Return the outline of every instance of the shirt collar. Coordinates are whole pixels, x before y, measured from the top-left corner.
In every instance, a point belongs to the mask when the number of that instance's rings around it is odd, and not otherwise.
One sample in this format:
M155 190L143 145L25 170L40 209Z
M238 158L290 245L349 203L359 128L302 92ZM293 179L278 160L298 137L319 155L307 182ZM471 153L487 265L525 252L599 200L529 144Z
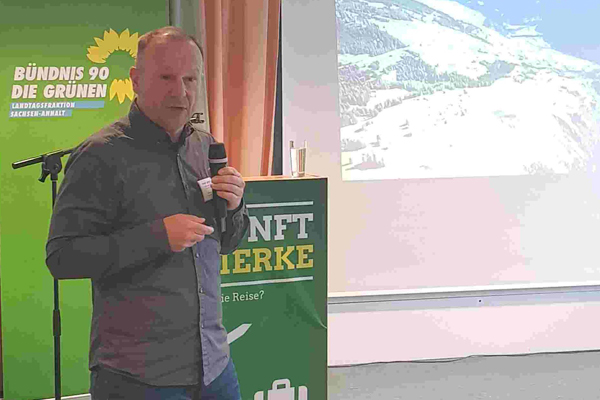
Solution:
M135 139L147 140L159 144L171 145L178 148L185 143L186 138L192 134L193 129L190 122L185 124L179 137L178 142L173 143L168 133L161 127L148 118L139 108L135 99L132 103L129 113L129 120L132 130L127 134Z

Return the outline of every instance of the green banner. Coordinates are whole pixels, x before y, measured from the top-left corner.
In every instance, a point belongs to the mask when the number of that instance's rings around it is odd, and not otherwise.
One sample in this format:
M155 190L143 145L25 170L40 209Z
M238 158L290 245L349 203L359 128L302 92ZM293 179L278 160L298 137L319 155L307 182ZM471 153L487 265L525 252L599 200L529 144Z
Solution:
M54 394L54 363L52 326L53 280L45 265L45 248L51 211L51 179L40 184L41 164L13 170L11 163L57 150L72 148L92 133L128 112L133 93L127 78L129 68L133 65L138 37L148 31L166 24L166 3L134 0L110 0L96 4L73 2L50 3L3 0L0 16L0 31L3 42L3 61L0 65L0 228L0 265L4 399L15 400L52 398ZM244 400L288 400L325 399L327 395L327 326L326 299L327 283L326 222L327 187L325 179L275 179L249 182L245 193L252 221L249 235L234 254L224 257L222 268L224 324L228 331ZM89 391L88 361L91 297L89 280L60 281L62 390L63 397Z
M43 185L38 180L41 174L41 164L14 170L11 163L56 150L72 148L106 124L127 113L134 95L127 75L136 55L138 36L167 23L167 6L165 1L108 0L97 3L73 1L65 2L3 0L0 15L0 36L2 40L2 61L0 69L0 244L1 297L4 398L9 400L50 398L54 396L54 366L52 320L53 298L53 280L45 265L45 246L51 212L51 186L49 178ZM89 392L89 373L87 367L91 307L90 284L88 280L60 282L62 325L62 392L65 396Z
M223 257L221 271L224 324L228 332L232 356L238 373L243 400L300 400L327 399L327 180L322 179L278 179L248 182L245 197L248 206L251 223L246 239L234 253Z

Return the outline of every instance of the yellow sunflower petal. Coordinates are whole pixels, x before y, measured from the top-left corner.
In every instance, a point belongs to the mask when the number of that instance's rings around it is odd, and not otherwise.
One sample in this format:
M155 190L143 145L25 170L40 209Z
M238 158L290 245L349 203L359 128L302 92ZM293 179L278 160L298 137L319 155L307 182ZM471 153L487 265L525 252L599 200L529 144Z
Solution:
M111 29L107 33L105 30L104 35L104 49L105 49L110 53L111 53L118 49L119 41L119 36L115 30Z
M87 58L91 61L95 63L105 63L105 58L102 56L100 48L95 46L89 46L88 51Z
M130 41L131 39L130 52L131 55L134 59L137 58L138 45L139 39L139 35L137 32L131 36Z
M133 101L134 95L132 84L130 79L120 80L122 79L116 79L111 83L110 92L110 100L112 100L116 95L120 103L124 103L126 97Z
M125 81L126 87L125 95L132 101L134 100L135 93L134 92L132 82L128 77Z
M114 79L111 84L110 87L110 100L112 100L116 94L118 90L117 88L118 80L119 79Z
M136 58L137 53L138 33L136 33L130 36L124 37L122 33L120 43L120 48L125 51L128 51L130 55L134 58Z
M118 95L119 103L122 104L124 102L126 95L125 93L121 92Z
M125 29L119 36L118 43L118 49L121 50L126 50L125 46L128 39L130 35L129 33L129 29Z

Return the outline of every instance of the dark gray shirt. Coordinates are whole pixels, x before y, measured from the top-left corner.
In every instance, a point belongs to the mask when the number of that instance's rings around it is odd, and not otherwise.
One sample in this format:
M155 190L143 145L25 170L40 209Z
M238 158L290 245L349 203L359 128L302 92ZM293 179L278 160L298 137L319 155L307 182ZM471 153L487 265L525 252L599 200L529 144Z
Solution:
M209 176L208 147L214 140L209 134L196 130L189 124L185 126L177 143L173 143L165 131L146 117L134 103L128 115L91 136L75 149L65 166L65 175L59 190L50 225L46 263L54 277L60 279L91 278L93 309L90 349L90 368L101 366L132 377L144 383L161 386L198 384L202 367L204 384L209 384L225 369L230 355L227 334L222 322L220 255L231 252L237 247L248 227L248 215L243 201L238 209L228 212L226 229L223 234L215 222L213 202L204 200L198 181ZM180 213L203 217L216 230L194 246L181 252L171 252L163 218Z

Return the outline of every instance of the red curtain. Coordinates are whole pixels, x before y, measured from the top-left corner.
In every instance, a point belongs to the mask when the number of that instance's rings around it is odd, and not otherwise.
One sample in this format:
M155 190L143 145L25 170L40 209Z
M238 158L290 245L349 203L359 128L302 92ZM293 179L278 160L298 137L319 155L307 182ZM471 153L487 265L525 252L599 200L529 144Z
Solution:
M279 33L279 18L280 0L200 0L203 17L203 34L205 54L205 67L210 129L215 138L225 143L230 163L245 176L262 176L271 175L273 130Z

